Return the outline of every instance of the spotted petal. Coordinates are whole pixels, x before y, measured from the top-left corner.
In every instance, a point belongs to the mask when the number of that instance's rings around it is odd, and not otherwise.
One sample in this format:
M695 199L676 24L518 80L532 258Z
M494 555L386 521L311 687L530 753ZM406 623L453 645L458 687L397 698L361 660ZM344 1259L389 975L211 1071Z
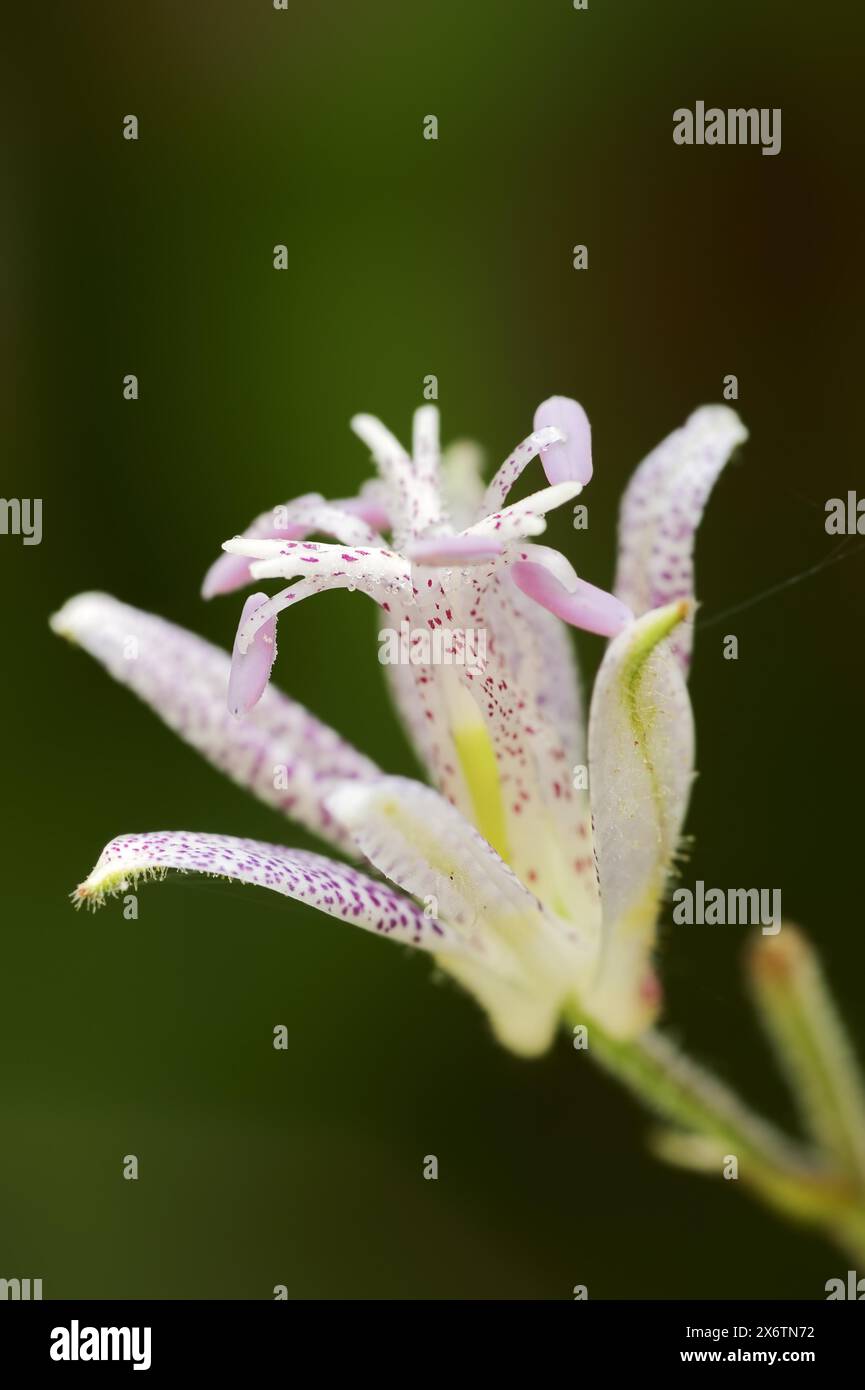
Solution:
M166 831L121 836L108 843L91 873L75 890L76 905L101 906L106 897L129 891L143 878L163 878L169 870L207 875L264 887L398 942L431 951L463 949L459 937L444 924L425 915L421 909L402 894L347 865L316 854L227 835Z
M563 650L564 636L551 628L548 615L520 593L503 569L501 578L476 566L455 575L441 574L419 585L417 606L433 626L441 618L454 628L485 635L485 658L478 666L427 664L386 667L396 699L414 745L440 792L471 820L522 880L557 914L574 916L589 935L597 930L599 911L585 796L572 753L576 746L577 726L566 727L566 714L577 705L572 665ZM395 611L394 622L412 610ZM539 558L539 547L529 552Z
M594 686L589 721L589 777L595 845L603 911L601 968L587 1005L616 1037L634 1036L651 1022L661 1000L651 965L658 911L677 848L693 775L694 737L692 713L683 675L667 639L687 617L688 604L681 602L644 614L609 645Z
M253 711L240 721L229 713L226 697L229 685L230 659L226 653L190 632L103 594L85 593L70 600L51 620L54 631L86 649L121 683L128 686L165 721L180 737L241 786L327 840L341 846L347 842L343 831L335 825L324 803L327 794L342 780L380 776L375 765L299 705L269 685Z
M747 439L747 432L736 413L727 406L708 406L694 412L683 427L664 440L638 467L622 499L619 523L619 555L614 593L638 615L681 598L694 597L693 555L695 535L711 490L735 447ZM689 663L692 643L692 617L673 635L672 648L684 667Z

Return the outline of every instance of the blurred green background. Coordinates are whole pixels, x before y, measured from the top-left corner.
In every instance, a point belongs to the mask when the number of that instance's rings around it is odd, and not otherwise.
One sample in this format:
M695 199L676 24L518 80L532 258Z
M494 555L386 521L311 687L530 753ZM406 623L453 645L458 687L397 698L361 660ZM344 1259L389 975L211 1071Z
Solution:
M577 14L569 0L374 0L271 8L271 0L109 3L14 6L6 46L7 157L4 495L44 498L43 544L0 536L4 612L3 943L0 983L0 1276L42 1277L46 1296L268 1298L278 1282L293 1296L565 1298L582 1282L592 1297L819 1297L847 1256L765 1213L739 1187L667 1170L645 1154L646 1117L564 1040L545 1061L522 1063L495 1047L481 1013L452 986L432 983L428 962L262 892L178 878L141 891L139 921L125 922L118 901L95 916L73 914L66 896L117 832L184 827L316 845L214 773L88 659L49 635L47 616L77 590L102 588L230 645L240 600L199 601L199 580L221 542L263 508L310 489L342 496L367 476L366 452L346 429L352 412L372 410L405 437L427 373L438 375L445 438L478 437L494 466L528 429L536 403L555 392L578 396L593 419L595 466L587 534L558 517L549 534L597 584L611 582L617 498L638 459L735 373L750 441L719 484L699 539L698 574L704 621L829 555L823 503L865 482L861 459L862 360L860 6L743 0L602 4ZM700 634L692 681L701 768L687 828L696 839L684 882L782 887L785 912L811 931L862 1043L861 851L863 556L859 553ZM391 770L416 771L379 679L372 609L344 592L298 607L282 626L277 682ZM671 1030L778 1120L790 1121L787 1100L742 989L743 928L665 933L664 968ZM783 152L673 146L672 110L696 102L783 108ZM139 374L140 400L121 400L125 373ZM140 1181L121 1179L124 1154L139 1155ZM739 635L739 662L720 656L725 633ZM579 644L589 674L601 647L589 636ZM576 242L589 245L589 271L571 269ZM288 1025L289 1052L272 1050L274 1024ZM439 1156L439 1182L421 1179L426 1153ZM137 144L120 136L126 113L141 121ZM276 242L289 246L290 270L272 270ZM440 119L436 144L420 136L428 113Z

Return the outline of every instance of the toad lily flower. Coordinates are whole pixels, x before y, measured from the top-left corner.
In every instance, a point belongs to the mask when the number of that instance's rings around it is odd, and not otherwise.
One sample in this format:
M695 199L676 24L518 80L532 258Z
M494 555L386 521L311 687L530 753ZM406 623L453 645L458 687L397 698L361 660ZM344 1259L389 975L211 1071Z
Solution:
M685 681L693 636L693 539L709 493L745 429L728 407L701 408L639 466L622 500L614 595L579 579L565 556L536 542L549 511L575 498L592 476L589 424L576 402L554 397L538 409L532 430L483 489L475 450L456 445L440 458L436 409L416 412L411 456L377 420L359 415L352 426L371 451L379 472L354 498L330 503L312 493L264 514L225 547L203 582L206 597L278 577L289 583L273 597L257 591L244 606L232 656L167 622L97 593L73 597L51 621L55 631L82 646L224 773L337 849L342 859L221 835L168 831L124 835L110 842L73 898L94 907L146 876L192 871L262 886L427 953L482 1004L500 1041L518 1053L533 1056L548 1047L558 1022L587 1024L592 1055L674 1127L658 1136L655 1148L671 1161L718 1174L732 1151L747 1182L779 1211L821 1226L865 1259L865 1103L849 1046L812 952L790 926L783 938L761 938L750 963L755 999L797 1096L813 1148L793 1143L746 1109L726 1087L680 1054L652 1026L662 998L653 963L658 915L676 854L693 774L693 720ZM403 661L385 665L395 703L432 785L386 774L270 683L278 616L298 602L338 586L359 591L377 605L385 623L410 633ZM585 722L567 624L609 638ZM512 484L539 457L548 485L518 502L507 502ZM486 636L477 660L467 661L470 628ZM442 660L425 636L449 634Z
M440 459L437 410L426 405L415 414L412 455L373 417L357 416L352 426L371 452L380 474L354 499L332 503L310 494L265 514L226 546L204 581L206 596L277 577L290 582L272 598L257 592L244 605L232 660L199 639L102 595L75 597L53 620L54 629L85 647L222 770L381 876L321 856L219 836L172 832L127 835L110 842L76 898L94 905L144 875L177 868L257 883L429 953L485 1007L498 1039L524 1056L545 1050L566 1008L582 1007L617 1039L639 1034L659 1011L660 991L652 962L657 916L678 841L693 771L693 725L683 674L690 646L693 537L708 491L744 431L733 411L723 407L701 409L640 466L624 498L615 597L579 578L563 554L536 543L550 510L572 500L592 476L589 422L577 402L553 397L537 410L533 430L504 462L484 492L473 456L463 447ZM362 592L394 628L406 622L412 634L409 661L386 666L395 702L433 786L386 774L267 683L276 650L276 615L335 586ZM611 639L597 678L586 731L567 623ZM534 458L541 459L547 486L510 504L509 490ZM443 630L454 636L450 662L426 659L419 638ZM469 628L486 635L482 661L460 661Z

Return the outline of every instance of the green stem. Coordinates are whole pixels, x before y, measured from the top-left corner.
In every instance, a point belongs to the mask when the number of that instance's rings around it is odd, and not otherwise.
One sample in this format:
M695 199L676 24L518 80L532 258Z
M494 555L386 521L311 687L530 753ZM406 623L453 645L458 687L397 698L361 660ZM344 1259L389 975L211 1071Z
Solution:
M800 931L786 923L778 936L757 939L748 956L750 985L763 1022L798 1107L806 1133L856 1184L865 1188L865 1093L852 1047L814 950Z
M631 1041L617 1040L576 1006L568 1011L567 1023L587 1025L589 1055L655 1112L687 1134L718 1143L716 1170L720 1176L726 1153L737 1157L740 1176L765 1202L788 1217L820 1227L848 1251L865 1262L865 1192L841 1172L752 1113L723 1083L679 1052L661 1033L651 1030Z

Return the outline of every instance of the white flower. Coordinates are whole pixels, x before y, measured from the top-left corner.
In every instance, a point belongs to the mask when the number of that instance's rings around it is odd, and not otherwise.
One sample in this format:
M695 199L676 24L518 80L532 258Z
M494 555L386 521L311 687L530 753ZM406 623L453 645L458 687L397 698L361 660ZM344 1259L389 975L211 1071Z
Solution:
M228 775L386 880L334 859L226 836L173 832L127 835L111 841L75 897L94 904L145 874L185 869L257 883L425 951L480 1001L502 1043L527 1056L546 1049L563 1012L581 1008L613 1037L633 1037L652 1023L661 1003L653 962L657 916L679 839L693 773L693 725L685 681L693 613L692 542L709 490L745 430L726 406L700 409L640 466L623 500L615 597L579 579L564 555L536 543L549 510L573 499L592 475L588 422L576 402L554 397L538 409L534 430L502 466L484 494L472 453L463 446L439 460L437 410L425 406L415 414L412 457L376 419L357 416L352 426L370 448L381 475L354 499L332 503L312 494L260 516L243 537L229 541L205 580L206 596L278 576L291 582L272 598L257 592L245 604L232 659L195 636L99 594L73 598L53 620L55 630L83 646ZM276 652L276 615L333 586L358 590L374 601L392 626L485 632L483 662L386 666L397 707L433 786L386 774L267 682ZM566 622L610 638L585 722ZM509 487L538 455L549 486L509 506ZM138 640L137 660L123 657L130 636ZM588 767L588 791L577 772Z

